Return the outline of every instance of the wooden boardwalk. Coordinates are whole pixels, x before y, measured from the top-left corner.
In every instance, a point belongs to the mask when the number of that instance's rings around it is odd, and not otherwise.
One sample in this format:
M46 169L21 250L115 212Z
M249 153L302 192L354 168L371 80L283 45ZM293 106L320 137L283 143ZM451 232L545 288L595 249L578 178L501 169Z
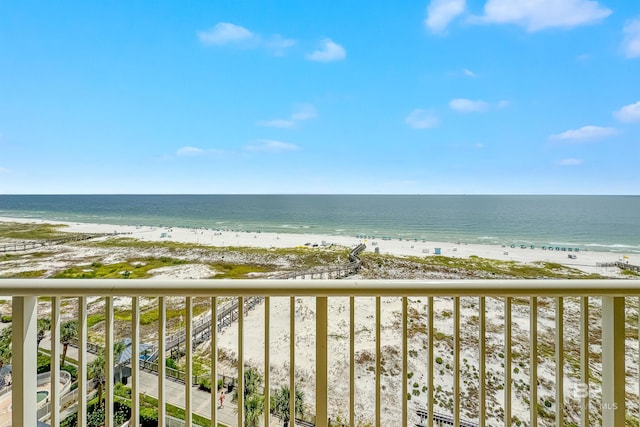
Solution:
M277 274L270 277L272 279L337 279L347 277L356 273L360 270L362 262L358 255L366 248L366 245L362 243L351 249L349 253L349 262L341 265L325 266L313 269Z
M101 233L97 234L81 234L73 235L56 239L50 239L38 241L27 241L7 243L0 245L0 253L19 252L31 250L43 247L52 246L77 241L82 241L114 234L106 233Z
M453 415L438 413L434 411L433 416L434 425L439 427L448 426L452 426L456 425ZM418 427L422 427L426 426L428 421L429 415L427 410L423 409L417 409L416 412L420 419L420 423L415 426ZM459 427L477 427L478 424L465 420L460 420Z
M596 266L599 267L617 267L623 270L629 270L633 271L637 273L640 273L640 266L635 265L627 263L620 261L615 261L617 262L601 263L597 263Z

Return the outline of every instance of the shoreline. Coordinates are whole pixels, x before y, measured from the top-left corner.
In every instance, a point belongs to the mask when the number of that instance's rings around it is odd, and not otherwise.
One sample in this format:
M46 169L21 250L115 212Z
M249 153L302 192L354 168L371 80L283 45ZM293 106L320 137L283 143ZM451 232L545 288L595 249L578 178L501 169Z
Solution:
M589 273L599 274L610 277L618 277L617 268L607 267L597 267L597 263L608 263L619 261L640 265L640 254L632 253L627 255L617 252L604 252L570 249L562 250L546 250L541 247L496 245L458 242L454 243L414 239L398 239L310 234L218 230L203 228L136 226L54 221L43 219L35 219L0 217L0 222L47 224L59 224L67 226L60 231L75 233L106 233L118 237L138 239L142 241L173 242L219 247L291 248L300 247L314 247L321 248L335 245L353 248L363 242L366 246L365 252L376 252L382 255L390 255L398 257L423 257L437 255L455 258L468 258L472 256L503 261L510 261L528 264L540 262L557 263Z

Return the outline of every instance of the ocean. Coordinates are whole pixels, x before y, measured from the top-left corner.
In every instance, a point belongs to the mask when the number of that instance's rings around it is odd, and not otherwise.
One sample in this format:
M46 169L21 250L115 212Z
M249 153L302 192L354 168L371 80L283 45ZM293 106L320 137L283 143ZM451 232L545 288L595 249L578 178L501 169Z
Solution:
M187 227L252 231L358 236L488 244L545 245L578 247L583 250L629 253L640 253L640 196L438 195L0 195L0 216L100 224Z

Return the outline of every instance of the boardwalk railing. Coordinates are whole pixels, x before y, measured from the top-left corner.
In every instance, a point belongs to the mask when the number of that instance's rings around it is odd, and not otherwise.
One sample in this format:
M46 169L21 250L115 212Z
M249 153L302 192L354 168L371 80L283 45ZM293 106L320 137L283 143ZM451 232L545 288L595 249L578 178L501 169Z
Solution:
M57 245L77 241L81 241L116 234L106 233L93 233L89 234L75 234L54 239L48 239L33 241L24 241L1 244L0 247L0 253L26 251L43 247Z
M599 267L617 267L623 270L629 270L640 273L640 266L635 265L620 261L615 261L617 262L601 263L597 263L596 266Z
M349 262L341 265L334 265L324 266L312 269L277 274L271 277L273 279L340 279L355 274L360 270L362 263L359 254L366 248L365 244L361 243L349 251Z
M220 297L237 297L240 308L248 298L260 296L264 305L264 422L269 418L271 327L272 309L274 297L288 297L290 336L296 337L298 296L315 299L315 365L313 371L314 400L309 410L318 426L327 426L331 411L329 393L334 394L334 384L349 384L340 399L346 406L351 427L364 420L375 425L439 425L518 426L566 425L620 427L639 420L639 376L638 317L640 280L462 280L440 281L329 280L306 281L268 280L80 280L4 279L1 294L13 297L13 425L36 425L36 400L37 296L51 296L52 343L59 342L61 302L65 298L77 298L79 323L78 402L79 426L86 426L87 334L87 296L104 297L106 378L114 377L114 297L132 296L131 332L133 360L139 360L140 326L139 297L158 297L158 341L161 355L166 353L166 300L171 297L184 297L186 378L193 376L193 317L193 299L199 297L211 298L212 319L217 319L217 302ZM336 337L329 333L329 310L336 297L348 297L348 374L336 378L329 365L329 343ZM245 350L245 331L244 310L238 311L237 389L244 390ZM166 426L167 368L160 362L157 387L159 426ZM132 426L139 425L140 366L133 364L131 381L132 395ZM299 379L295 339L289 339L289 386L293 396ZM356 326L373 334L369 344L376 348L366 359L356 350ZM50 391L51 425L57 427L60 421L61 392L54 387ZM105 385L106 427L113 427L114 385L108 380ZM398 351L383 345L383 325L393 324L401 341ZM218 376L217 327L211 325L211 384ZM191 426L194 407L191 384L184 386L185 424ZM53 381L59 377L60 345L52 345ZM374 297L374 314L356 312L356 304ZM239 392L237 426L244 425L244 394ZM216 395L212 393L209 407L212 424L217 421ZM385 305L390 297L399 303L399 310L390 314ZM371 397L372 407L356 406L356 398ZM387 395L403 396L394 407L388 407ZM356 377L356 368L364 359L369 367ZM356 385L361 376L370 376L369 386ZM417 365L426 383L416 385ZM398 356L397 368L392 365L394 350ZM418 363L409 372L409 361ZM390 421L388 411L398 415ZM295 412L291 398L290 413Z

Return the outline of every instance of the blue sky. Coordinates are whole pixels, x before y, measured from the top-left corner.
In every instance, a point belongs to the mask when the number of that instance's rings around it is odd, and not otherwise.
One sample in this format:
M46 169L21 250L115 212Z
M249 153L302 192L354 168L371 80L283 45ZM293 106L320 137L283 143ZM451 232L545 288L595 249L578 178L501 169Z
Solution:
M0 4L0 194L117 193L261 194L266 193L476 194L640 194L640 2L623 0L451 0L370 2L360 1L163 1L111 2L3 0Z

